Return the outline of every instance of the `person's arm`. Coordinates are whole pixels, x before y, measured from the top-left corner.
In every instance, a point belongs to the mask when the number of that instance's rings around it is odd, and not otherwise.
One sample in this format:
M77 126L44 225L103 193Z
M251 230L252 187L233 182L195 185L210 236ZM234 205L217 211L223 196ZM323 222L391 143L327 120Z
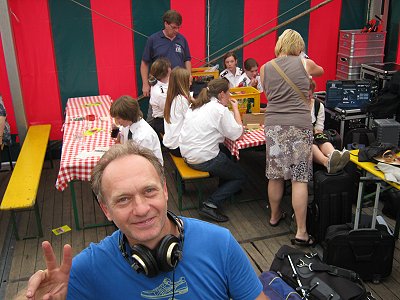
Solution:
M0 116L0 145L4 144L3 143L3 136L5 127L6 117L2 116Z
M38 270L29 280L27 290L25 295L27 299L66 299L67 295L69 278L72 262L72 248L69 244L64 245L63 254L63 260L60 266L58 264L54 252L51 245L48 241L43 241L42 247L47 268L46 270Z
M305 68L308 74L312 76L322 76L324 73L324 69L320 66L316 64L313 60L309 59L305 59Z
M189 60L187 61L185 61L185 68L190 72L191 72L192 66L191 61Z
M242 122L238 106L238 103L236 99L232 98L229 99L229 100L231 104L233 113L234 114L234 118L237 123L237 124L242 125Z
M148 82L149 68L149 64L146 62L142 60L141 63L140 70L142 81L142 90L143 96L144 96L148 97L150 94L150 86Z

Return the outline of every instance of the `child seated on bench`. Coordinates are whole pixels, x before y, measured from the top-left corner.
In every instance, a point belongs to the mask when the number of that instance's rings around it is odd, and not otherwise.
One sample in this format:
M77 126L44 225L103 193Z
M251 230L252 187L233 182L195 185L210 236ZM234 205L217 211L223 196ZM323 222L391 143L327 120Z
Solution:
M324 105L318 101L313 98L313 94L316 87L316 84L314 80L311 80L309 94L311 102L311 112L312 122L314 129L314 141L312 147L312 153L314 162L319 164L325 166L329 174L340 172L344 168L349 161L350 157L349 151L345 149L342 151L336 150L333 146L329 141L328 137L323 133L324 128L325 114Z
M151 150L159 160L163 166L163 158L159 139L153 128L143 119L143 115L140 109L138 102L130 96L124 95L119 98L111 104L110 110L110 114L117 126L122 126L122 128L117 139L117 143L125 143L129 140L132 140L141 146Z

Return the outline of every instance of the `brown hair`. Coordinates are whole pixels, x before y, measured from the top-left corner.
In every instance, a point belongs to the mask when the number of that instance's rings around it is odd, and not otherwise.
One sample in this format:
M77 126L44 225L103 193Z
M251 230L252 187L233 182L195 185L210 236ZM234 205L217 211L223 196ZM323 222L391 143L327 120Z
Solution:
M249 58L244 61L244 68L246 71L250 71L253 67L258 67L258 64L256 60L252 58Z
M299 55L302 50L303 52L305 48L305 44L303 39L300 34L296 31L291 29L286 29L279 37L277 42L275 46L275 54L277 58L280 54L287 55L297 56Z
M156 171L159 176L161 184L164 185L165 181L165 175L163 167L158 159L151 150L140 146L133 142L129 142L131 143L117 144L113 145L101 158L93 169L91 176L91 181L92 189L98 200L105 204L105 201L102 189L102 180L104 171L109 164L113 161L120 158L128 156L133 155L141 156L146 159L152 164Z
M165 22L168 24L174 23L179 26L181 26L182 22L182 17L180 13L174 10L168 10L164 13L163 18L163 22Z
M223 57L223 64L224 68L227 68L225 62L225 61L227 58L232 56L237 61L238 58L237 57L235 53L236 52L230 51L226 53Z
M161 57L160 57L153 62L150 69L149 81L154 82L156 82L156 80L160 80L164 78L168 75L169 69L171 68L171 64L169 60L167 58Z
M110 113L111 117L116 118L120 118L124 120L128 120L133 122L134 123L138 122L143 116L138 101L127 95L125 95L120 97L112 103L110 109Z
M164 111L164 118L167 123L170 123L171 109L172 101L176 96L181 95L190 101L190 78L191 74L189 70L179 67L175 67L172 71L170 75L165 106Z
M207 88L203 88L197 98L192 102L191 109L193 110L200 107L205 104L209 102L210 102L211 98L214 97L218 98L218 94L221 92L227 92L229 89L229 84L227 80L223 78L219 78L211 80L208 84Z

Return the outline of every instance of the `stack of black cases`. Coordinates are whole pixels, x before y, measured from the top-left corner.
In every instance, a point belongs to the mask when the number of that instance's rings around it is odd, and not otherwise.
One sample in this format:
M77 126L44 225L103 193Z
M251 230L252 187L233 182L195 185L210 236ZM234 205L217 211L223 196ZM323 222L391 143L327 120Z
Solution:
M369 117L367 113L363 109L359 108L351 109L344 109L337 107L333 108L329 108L325 107L325 122L324 124L326 129L335 129L339 134L343 142L345 134L350 130L357 128L364 128L368 126L369 122Z
M308 208L307 222L309 231L319 243L324 240L326 231L330 225L343 224L351 222L352 214L352 203L356 196L355 188L352 177L345 171L343 171L333 174L329 174L324 170L319 170L314 173L314 178L313 182L314 188L314 197L313 201Z

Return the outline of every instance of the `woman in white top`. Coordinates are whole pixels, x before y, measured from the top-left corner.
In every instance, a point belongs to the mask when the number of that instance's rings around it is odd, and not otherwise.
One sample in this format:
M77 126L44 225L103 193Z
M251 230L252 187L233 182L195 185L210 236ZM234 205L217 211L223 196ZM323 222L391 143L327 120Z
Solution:
M190 167L198 170L210 172L212 176L217 176L220 180L220 184L218 188L207 200L200 209L199 214L218 222L224 222L230 219L221 213L218 208L225 199L230 198L233 194L241 189L241 185L246 181L246 175L239 165L235 163L220 151L219 144L223 142L225 138L235 140L241 137L243 133L243 128L237 102L236 100L230 97L228 82L224 79L220 78L209 82L207 88L202 89L198 97L192 103L186 114L181 131L180 140L180 150L183 157ZM233 113L227 107L229 103L232 105Z
M223 60L223 64L225 68L220 74L220 78L225 78L229 83L229 88L236 87L239 85L239 79L243 72L241 68L237 67L238 63L237 57L235 53L233 52L228 52L224 55Z
M149 80L156 83L151 87L150 94L150 98L149 102L151 106L152 110L153 123L152 125L157 134L164 134L164 110L168 87L169 78L171 71L171 65L168 59L164 58L158 58L152 65L150 71L150 76Z
M190 80L191 72L184 68L176 67L171 73L169 83L168 90L164 112L164 127L165 133L163 139L163 143L174 156L182 157L179 146L179 138L185 115L189 107L189 104L191 97L189 89L190 87Z

